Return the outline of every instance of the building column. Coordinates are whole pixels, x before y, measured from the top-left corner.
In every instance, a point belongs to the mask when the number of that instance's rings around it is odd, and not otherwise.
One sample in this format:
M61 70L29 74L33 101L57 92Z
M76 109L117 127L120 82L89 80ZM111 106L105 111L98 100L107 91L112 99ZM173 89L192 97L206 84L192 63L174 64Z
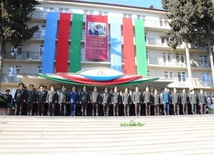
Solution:
M188 44L187 42L185 47L186 55L187 67L188 75L189 83L190 87L188 88L192 89L193 87L192 74L190 62L190 57Z

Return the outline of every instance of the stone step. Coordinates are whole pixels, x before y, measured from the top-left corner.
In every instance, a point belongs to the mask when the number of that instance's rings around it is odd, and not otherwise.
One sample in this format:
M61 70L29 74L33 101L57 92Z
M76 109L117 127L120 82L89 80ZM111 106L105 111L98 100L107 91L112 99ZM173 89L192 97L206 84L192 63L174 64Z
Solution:
M137 154L146 154L150 155L161 154L183 154L191 155L200 154L207 154L211 155L214 154L213 144L214 130L214 115L198 115L190 116L165 116L155 117L151 116L147 117L96 117L42 117L34 116L30 117L26 116L0 116L0 155L12 155L43 154L50 155L59 154L79 154L77 155L86 154L104 154L109 155L116 154L120 155ZM142 127L121 127L120 123L125 122L129 122L130 120L139 121L146 125Z

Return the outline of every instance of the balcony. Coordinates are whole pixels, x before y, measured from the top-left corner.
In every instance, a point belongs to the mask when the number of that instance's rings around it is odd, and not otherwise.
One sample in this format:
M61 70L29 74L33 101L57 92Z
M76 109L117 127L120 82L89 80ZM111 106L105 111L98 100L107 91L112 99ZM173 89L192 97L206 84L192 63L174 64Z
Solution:
M148 59L148 64L151 65L162 65L163 67L163 65L172 67L173 66L186 66L186 62L176 61L176 59L172 59L169 63L169 60L168 62L164 62L163 59L164 58L150 57Z
M13 73L3 73L2 80L3 83L7 83L12 82L17 83L21 81L18 79L18 75Z
M34 60L41 61L42 59L42 54L40 52L26 51L21 51L21 54L13 53L12 54L9 50L7 53L6 51L6 54L4 58L6 59L10 59L25 60Z
M47 12L43 11L35 10L37 11L33 11L32 16L33 19L46 19L47 15Z
M213 85L211 81L202 81L202 80L198 78L194 78L190 79L188 77L185 81L179 80L177 78L173 80L175 81L168 86L173 87L190 87L190 84L192 80L193 88L200 88L209 87L213 87Z
M197 60L190 60L191 67L198 68L210 68L211 66L211 65L210 61L206 60L207 61Z
M167 21L167 20L162 21L164 20L144 20L145 26L146 27L150 27L161 28L165 28L169 29L170 27Z
M45 33L45 31L38 31L34 33L32 37L32 39L44 39Z
M164 46L168 47L167 42L164 41L164 42L159 38L147 38L146 40L146 44L149 45L155 45L160 46Z

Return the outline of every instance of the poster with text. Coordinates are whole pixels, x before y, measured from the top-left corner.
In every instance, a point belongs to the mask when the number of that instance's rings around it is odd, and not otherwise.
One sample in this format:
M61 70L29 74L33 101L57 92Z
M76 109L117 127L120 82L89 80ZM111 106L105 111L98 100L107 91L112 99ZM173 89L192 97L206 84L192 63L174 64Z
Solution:
M85 58L88 60L92 60L96 61L101 60L108 60L108 21L107 16L88 15L87 14L86 21L86 36L85 55L86 53Z

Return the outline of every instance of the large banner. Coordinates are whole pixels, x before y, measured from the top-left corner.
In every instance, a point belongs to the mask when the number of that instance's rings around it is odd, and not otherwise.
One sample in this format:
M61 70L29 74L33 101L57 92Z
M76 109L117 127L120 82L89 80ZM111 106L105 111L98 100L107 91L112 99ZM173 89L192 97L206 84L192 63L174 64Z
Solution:
M86 36L85 55L87 60L108 60L108 21L107 16L88 15L87 14L86 21Z

